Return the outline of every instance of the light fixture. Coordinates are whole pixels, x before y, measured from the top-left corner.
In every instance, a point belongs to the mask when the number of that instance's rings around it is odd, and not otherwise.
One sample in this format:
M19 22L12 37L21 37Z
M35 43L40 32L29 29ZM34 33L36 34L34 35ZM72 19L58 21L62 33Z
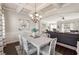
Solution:
M34 13L29 15L30 16L32 21L35 23L39 22L41 20L42 16L41 15L37 13L36 8L36 2L35 4L35 9Z

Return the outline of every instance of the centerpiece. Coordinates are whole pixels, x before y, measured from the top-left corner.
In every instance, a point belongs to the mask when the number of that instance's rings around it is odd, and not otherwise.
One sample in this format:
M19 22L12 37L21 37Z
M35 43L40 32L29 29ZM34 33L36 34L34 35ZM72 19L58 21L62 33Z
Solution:
M35 28L33 28L32 31L32 36L35 37L36 37L36 32L39 31Z

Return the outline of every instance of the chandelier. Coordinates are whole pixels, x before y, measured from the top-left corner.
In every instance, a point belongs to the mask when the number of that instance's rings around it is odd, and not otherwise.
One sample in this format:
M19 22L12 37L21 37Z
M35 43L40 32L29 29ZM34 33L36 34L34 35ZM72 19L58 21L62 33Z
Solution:
M36 8L36 2L35 4L35 9L34 13L29 15L30 16L32 21L35 23L39 22L41 20L42 16L41 15L37 13Z

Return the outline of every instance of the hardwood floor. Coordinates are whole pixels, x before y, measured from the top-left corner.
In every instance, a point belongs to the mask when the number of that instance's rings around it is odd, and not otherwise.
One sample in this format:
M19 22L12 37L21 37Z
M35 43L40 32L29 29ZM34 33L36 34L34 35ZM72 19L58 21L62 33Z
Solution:
M77 55L76 51L70 49L57 45L56 46L56 51L57 51L64 55Z
M5 48L4 46L4 53L7 55L17 55L17 52L15 46L18 46L19 44L19 42L14 42L16 43L7 44ZM64 47L57 45L56 46L56 51L64 55L76 55L77 54L76 51L74 51L70 49L68 49Z
M15 46L19 45L19 42L14 42L16 43L7 44L4 48L4 53L7 55L17 55L17 52Z

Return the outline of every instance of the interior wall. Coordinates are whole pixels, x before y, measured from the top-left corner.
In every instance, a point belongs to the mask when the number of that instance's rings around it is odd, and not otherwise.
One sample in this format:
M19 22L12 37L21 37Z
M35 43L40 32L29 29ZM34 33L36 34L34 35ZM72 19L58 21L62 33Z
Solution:
M55 14L55 15L52 15L48 17L43 19L43 22L45 22L46 25L50 24L57 23L57 27L60 27L56 30L61 31L62 29L61 27L62 27L62 23L66 23L67 24L67 23L74 23L74 30L79 30L79 26L78 26L79 25L79 21L78 20L79 20L79 12L72 12L72 13L63 13L63 14L61 13L61 14ZM64 17L64 22L63 20L62 17ZM63 22L62 21L63 21Z
M6 36L4 37L6 37L5 41L7 42L5 43L10 43L18 41L18 36L19 32L18 28L19 24L19 19L26 18L24 19L28 19L25 15L21 15L15 12L7 11L5 9L4 13L5 19L5 30L6 34L5 32Z
M65 21L61 21L57 22L57 24L59 27L59 31L62 31L62 24L65 24L63 25L68 24L72 24L74 25L69 27L73 27L69 29L72 30L79 30L79 17L78 19L74 19Z

